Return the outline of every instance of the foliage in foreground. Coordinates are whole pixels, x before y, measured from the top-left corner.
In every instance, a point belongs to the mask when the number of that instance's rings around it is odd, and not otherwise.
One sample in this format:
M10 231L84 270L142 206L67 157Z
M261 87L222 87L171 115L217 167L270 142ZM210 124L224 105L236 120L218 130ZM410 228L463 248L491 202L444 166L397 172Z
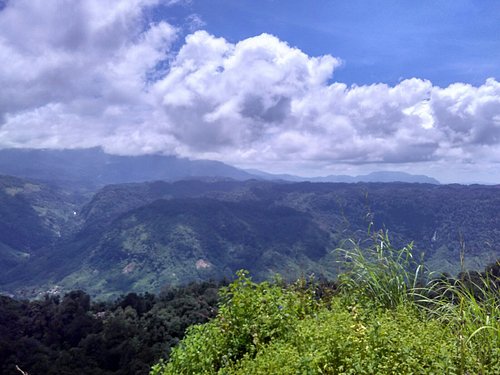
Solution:
M19 375L16 365L30 374L58 375L63 374L130 375L148 374L152 364L163 358L168 358L170 347L176 344L183 336L188 326L205 322L215 315L215 306L218 299L217 292L220 284L210 282L191 284L181 288L168 288L161 295L157 296L151 294L139 295L131 293L112 302L92 302L89 296L81 291L74 291L61 298L57 296L46 296L43 300L25 301L18 301L11 298L0 296L0 375Z
M151 375L186 374L443 374L500 374L500 322L498 288L498 275L493 272L481 276L478 282L466 277L457 281L431 279L413 260L410 247L399 250L393 249L385 234L381 234L370 248L361 253L356 244L344 253L348 269L342 280L340 293L330 298L318 298L315 288L302 281L298 285L287 287L280 284L254 283L244 272L240 272L237 280L226 289L217 317L208 323L191 327L184 340L172 351L169 363L160 362L152 368Z

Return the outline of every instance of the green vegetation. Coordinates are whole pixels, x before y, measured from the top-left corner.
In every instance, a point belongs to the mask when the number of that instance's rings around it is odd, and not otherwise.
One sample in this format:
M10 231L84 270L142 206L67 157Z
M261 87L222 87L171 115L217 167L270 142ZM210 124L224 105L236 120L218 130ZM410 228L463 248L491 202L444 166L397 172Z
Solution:
M147 374L153 366L152 374L212 373L225 374L311 373L342 374L400 373L500 374L499 262L482 271L461 272L456 278L429 273L427 267L457 274L460 269L479 269L500 256L499 186L439 186L406 184L300 184L228 181L131 184L106 187L83 207L84 195L17 178L0 177L0 290L33 296L50 289L60 291L79 289L108 300L129 292L114 303L91 303L87 293L71 292L62 298L52 296L29 302L0 297L0 373L15 374L17 365L31 373ZM222 292L216 317L217 287L198 290L200 283L159 297L134 293L159 292L163 286L227 277L242 268L248 268L255 282L244 272ZM279 271L286 281L314 272L321 280L340 275L336 284L301 279L291 286L283 281L265 282ZM366 242L366 224L377 230L388 226L393 232L380 232ZM188 334L170 355L170 348L180 340L189 325ZM415 244L401 246L412 238Z
M500 262L489 265L484 272L462 270L478 270L500 257L499 186L476 186L409 184L355 184L212 181L159 182L107 186L91 197L91 187L76 189L70 180L64 187L0 175L0 294L34 297L50 292L68 292L62 297L50 295L30 302L0 296L0 374L17 374L16 365L32 374L86 373L99 374L155 374L376 374L500 374ZM178 287L190 282L231 277L242 267L235 281L218 293L218 286L211 282ZM337 279L336 283L303 279L289 285L289 281L314 272L320 281ZM170 355L170 348L178 343L190 325L187 335ZM377 233L366 240L366 225ZM457 276L430 273L429 269L445 271ZM283 280L268 281L277 273L283 274ZM158 298L150 292L157 292L170 285ZM109 302L91 302L90 296L96 297ZM392 228L390 237L382 228Z
M218 315L210 322L189 328L186 336L172 352L169 363L161 362L151 368L151 375L184 374L490 374L500 374L500 295L499 262L482 274L463 273L461 279L432 278L412 257L411 246L398 250L391 245L385 232L374 237L373 245L362 251L357 243L351 242L350 248L342 251L346 273L341 277L338 291L333 295L304 280L290 286L279 283L253 283L245 272L238 273L238 279L223 291Z
M112 302L91 302L90 296L81 291L73 291L61 298L57 296L46 296L42 299L31 301L19 301L0 295L0 375L19 375L16 365L31 374L57 375L66 374L121 375L147 374L152 364L163 358L168 358L170 347L176 344L183 336L187 326L206 322L215 315L219 284L211 282L186 285L181 288L167 288L158 296L150 294L139 295L130 293Z
M291 183L221 180L136 183L108 186L97 192L86 204L82 204L87 196L20 179L3 177L0 183L0 290L18 296L34 297L57 286L59 290L68 291L81 288L94 296L108 298L131 292L158 292L163 285L232 277L238 269L248 269L256 281L270 280L278 272L289 282L309 272L331 280L339 274L336 249L345 238L364 239L369 221L375 229L390 228L393 245L400 247L414 239L413 252L419 254L425 251L425 263L431 269L456 275L461 269L461 251L465 250L465 269L479 270L500 257L500 216L497 211L500 204L499 186L475 186L381 183L338 184L332 183Z
M262 280L276 272L282 273L288 280L298 278L302 272L309 272L315 269L318 261L331 245L328 233L320 229L309 216L291 208L271 205L258 202L230 202L205 198L163 199L127 212L101 228L86 228L73 238L58 245L43 259L38 258L31 269L20 270L24 275L31 271L31 281L38 285L49 282L48 290L54 283L67 290L82 289L93 295L104 297L115 297L126 292L157 292L166 284L182 285L194 280L220 279L224 277L232 277L237 270L245 267Z
M500 262L491 265L483 272L462 272L457 279L445 276L434 277L412 257L411 245L398 250L390 244L386 233L380 232L370 244L349 241L341 251L343 273L338 282L302 278L291 284L277 278L272 282L253 282L246 271L239 272L235 281L224 287L213 283L192 284L181 288L167 288L159 295L130 293L112 302L92 302L86 293L79 291L70 292L63 297L47 296L40 300L20 301L0 296L0 374L17 375L16 365L31 374L93 373L98 375L139 374L373 374L497 374L500 370Z
M74 214L77 205L82 202L80 197L68 193L62 189L38 182L33 182L19 178L0 175L0 292L4 281L10 279L5 275L16 266L24 267L31 257L40 254L44 248L49 247L63 237L67 237L75 231L79 220Z

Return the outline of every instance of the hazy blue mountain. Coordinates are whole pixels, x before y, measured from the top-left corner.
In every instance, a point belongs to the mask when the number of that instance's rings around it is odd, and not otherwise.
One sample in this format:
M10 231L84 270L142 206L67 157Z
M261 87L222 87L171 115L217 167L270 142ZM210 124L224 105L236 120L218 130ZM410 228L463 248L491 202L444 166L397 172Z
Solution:
M98 147L88 149L59 150L45 149L6 149L0 150L0 174L50 181L55 181L60 185L67 186L80 189L102 187L106 185L133 182L142 182L159 180L174 181L190 178L228 178L236 180L261 179L270 180L282 180L296 182L304 181L319 182L344 182L348 183L363 182L402 182L440 184L436 179L422 175L414 175L402 172L374 172L367 175L354 176L342 175L336 175L308 178L284 174L272 174L256 170L242 170L221 162L206 160L193 160L172 156L154 155L123 156L107 154Z
M213 197L220 197L221 194L226 194L226 200L239 201L248 196L250 187L260 183L255 180L249 180L244 182L232 180L217 180L213 181L187 180L182 180L171 183L163 181L109 185L98 191L89 202L82 207L81 212L81 217L85 220L86 226L99 226L110 222L120 215L128 211L153 202L159 199L186 198Z
M385 171L379 171L364 175L356 176L356 182L397 182L416 183L439 184L441 183L439 181L431 177L423 175L415 175L403 172Z
M217 161L199 160L191 160L172 156L154 155L123 156L107 154L99 148L89 149L57 150L47 149L6 149L0 150L0 174L31 178L47 181L54 181L72 186L81 185L85 187L105 186L110 184L161 180L172 181L194 177L214 177L229 178L237 180L246 180L256 177L244 171Z
M396 182L417 183L440 184L439 181L431 177L423 175L415 175L403 172L387 171L378 171L370 173L366 175L351 176L347 175L332 175L320 177L303 177L286 174L272 174L253 169L249 169L247 172L267 180L280 180L296 182L306 181L315 182L327 182L346 183L369 182Z
M251 174L259 177L262 179L272 181L283 181L298 182L309 181L309 179L305 177L297 176L289 174L275 174L269 173L255 169L246 169L245 171Z

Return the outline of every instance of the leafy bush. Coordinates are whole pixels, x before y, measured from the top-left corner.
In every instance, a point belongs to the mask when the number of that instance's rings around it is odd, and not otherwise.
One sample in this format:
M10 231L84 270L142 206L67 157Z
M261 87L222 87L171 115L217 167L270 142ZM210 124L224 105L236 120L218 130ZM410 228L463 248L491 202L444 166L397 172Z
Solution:
M319 301L313 288L303 281L289 289L278 283L253 283L245 272L241 271L237 280L224 290L218 316L207 324L191 327L186 336L174 350L168 363L161 362L153 367L150 375L185 374L468 374L500 374L500 328L498 278L493 272L464 280L430 280L426 270L414 261L410 245L399 250L392 248L386 233L378 233L373 247L363 250L357 245L343 252L347 271L341 278L340 292L326 301Z
M215 374L219 371L232 366L244 357L252 357L274 340L293 336L295 323L300 320L315 313L319 308L319 304L314 295L314 290L310 288L303 288L304 281L299 281L294 288L287 288L280 283L270 284L269 282L253 283L245 271L239 271L237 279L221 292L222 301L217 317L209 323L192 327L188 330L187 335L180 345L172 351L170 362L166 365L161 363L153 367L151 374L194 374L198 373Z
M343 299L337 298L330 310L324 310L316 317L311 317L297 323L295 328L296 332L290 340L277 340L257 354L255 358L247 357L235 368L228 372L238 374L419 374L431 374L456 373L457 354L453 342L453 331L435 321L422 321L417 313L406 308L398 308L394 310L381 310L366 309L358 305L346 305Z

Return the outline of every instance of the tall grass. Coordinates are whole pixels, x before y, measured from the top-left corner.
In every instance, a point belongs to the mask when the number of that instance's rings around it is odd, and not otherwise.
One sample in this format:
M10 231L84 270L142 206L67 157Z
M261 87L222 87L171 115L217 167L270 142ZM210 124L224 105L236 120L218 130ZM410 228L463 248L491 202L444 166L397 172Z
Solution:
M461 273L461 278L457 280L453 279L435 278L421 263L416 261L412 253L412 244L399 249L392 247L387 231L379 231L372 236L372 246L362 247L358 242L351 240L340 250L342 266L346 271L340 278L341 290L345 291L347 296L354 296L359 300L385 308L392 309L402 305L418 310L424 319L434 319L452 327L457 334L457 349L460 360L459 367L462 375L478 369L480 374L500 373L500 309L499 278L492 273L480 274Z
M500 296L498 288L498 277L488 274L476 276L475 280L470 278L466 272L463 279L455 280L433 280L421 291L418 306L431 318L437 319L451 326L457 333L458 343L458 349L460 353L462 372L466 373L467 363L466 359L470 357L468 353L475 353L476 363L470 364L480 368L481 373L487 373L490 366L497 366L500 372Z
M373 234L371 239L372 245L367 247L362 246L359 242L349 239L344 248L337 249L341 256L341 261L344 271L340 276L340 287L349 294L364 297L384 307L393 308L414 299L414 295L419 287L426 282L427 273L424 266L414 259L412 251L413 245L412 243L400 249L393 248L387 231L380 231Z

